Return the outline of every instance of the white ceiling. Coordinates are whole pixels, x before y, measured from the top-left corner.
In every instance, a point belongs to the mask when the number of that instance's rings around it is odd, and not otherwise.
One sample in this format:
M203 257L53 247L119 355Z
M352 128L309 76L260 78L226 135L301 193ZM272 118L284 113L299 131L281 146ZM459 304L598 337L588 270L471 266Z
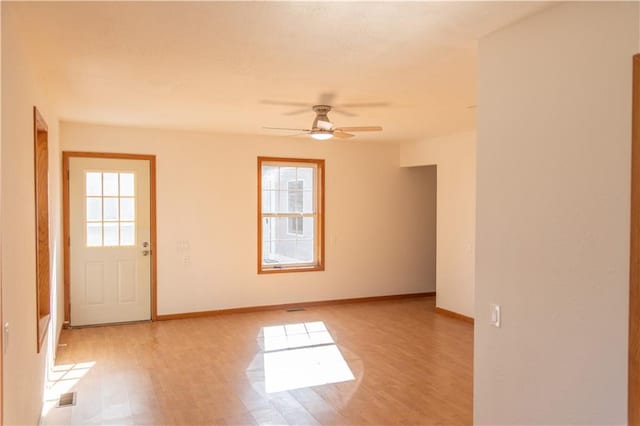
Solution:
M426 2L422 3L280 2L86 2L52 3L14 3L3 13L26 27L23 34L48 80L61 119L108 124L180 128L255 135L287 133L264 130L262 126L309 128L314 116L313 112L292 116L283 115L295 108L262 104L263 99L314 103L323 92L335 94L335 103L388 102L386 107L350 109L359 116L329 115L336 126L381 125L385 130L378 134L359 134L357 140L406 142L475 128L475 110L467 107L475 104L477 39L549 5L541 2Z

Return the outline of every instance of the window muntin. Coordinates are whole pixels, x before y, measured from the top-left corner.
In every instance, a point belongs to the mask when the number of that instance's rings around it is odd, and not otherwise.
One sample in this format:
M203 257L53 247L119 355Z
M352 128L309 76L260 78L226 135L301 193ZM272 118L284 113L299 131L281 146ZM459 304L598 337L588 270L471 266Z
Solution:
M300 270L323 270L322 234L323 230L323 186L324 160L275 159L259 157L258 161L259 177L259 259L258 272L270 272Z
M287 182L288 188L287 192L288 196L288 211L295 212L302 212L303 208L303 190L304 180L291 180ZM287 217L287 233L290 235L303 235L303 217Z
M135 213L135 172L107 172L85 171L85 241L87 247L99 247L132 246L136 244L135 237L136 218Z

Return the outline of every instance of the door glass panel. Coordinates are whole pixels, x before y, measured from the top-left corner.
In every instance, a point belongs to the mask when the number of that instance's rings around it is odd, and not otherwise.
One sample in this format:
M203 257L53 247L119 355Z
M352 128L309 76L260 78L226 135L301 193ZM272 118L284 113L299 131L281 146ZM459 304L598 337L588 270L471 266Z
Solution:
M135 202L134 198L120 198L120 220L125 221L133 221L135 217Z
M94 172L87 172L86 175L86 196L102 196L102 174Z
M103 196L118 196L119 191L118 190L118 173L103 173Z
M102 246L102 223L87 223L87 246L92 247L97 247Z
M106 222L108 223L104 223L104 246L115 246L119 245L118 227L118 223L112 223Z
M118 198L104 198L104 221L117 221L119 216L118 213Z
M102 199L98 197L88 197L86 200L86 219L88 222L95 221L102 221Z
M97 172L93 171L85 173L86 243L87 247L116 246L127 246L134 245L136 240L135 229L135 173L131 172Z
M120 187L119 196L134 196L134 173L120 173Z

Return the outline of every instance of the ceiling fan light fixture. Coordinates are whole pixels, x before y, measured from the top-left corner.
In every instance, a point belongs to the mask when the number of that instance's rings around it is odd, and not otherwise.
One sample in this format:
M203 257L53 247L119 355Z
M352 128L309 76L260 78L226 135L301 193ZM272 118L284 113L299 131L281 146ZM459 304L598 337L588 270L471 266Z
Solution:
M316 140L327 140L332 138L333 137L333 133L329 131L324 131L320 130L322 131L315 131L311 133L311 137Z

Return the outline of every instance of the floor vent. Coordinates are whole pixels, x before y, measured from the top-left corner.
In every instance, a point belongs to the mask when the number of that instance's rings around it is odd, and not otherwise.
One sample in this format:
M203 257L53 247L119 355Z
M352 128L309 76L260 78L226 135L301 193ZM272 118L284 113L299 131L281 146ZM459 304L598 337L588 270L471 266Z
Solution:
M60 395L59 400L56 406L58 407L62 407L73 406L76 404L76 392L72 392L68 393L65 393Z
M305 308L301 307L290 307L292 308L287 308L286 311L289 312L305 311Z

